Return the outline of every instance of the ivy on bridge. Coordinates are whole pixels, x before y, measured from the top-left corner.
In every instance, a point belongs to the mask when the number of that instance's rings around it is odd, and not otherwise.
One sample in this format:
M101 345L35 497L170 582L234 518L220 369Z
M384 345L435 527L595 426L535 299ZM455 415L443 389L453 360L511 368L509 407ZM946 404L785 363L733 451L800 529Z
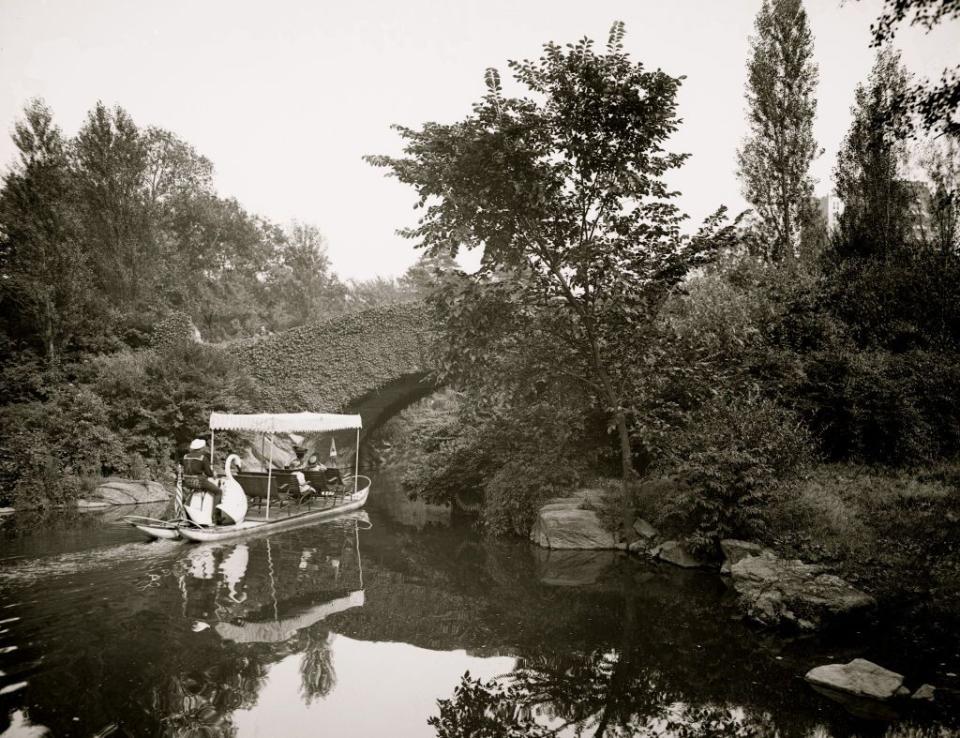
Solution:
M390 305L339 316L326 321L297 327L274 335L236 342L229 346L241 367L257 380L269 405L263 411L351 411L361 413L367 432L409 403L429 393L436 387L430 378L433 367L430 347L435 337L427 307L418 301Z

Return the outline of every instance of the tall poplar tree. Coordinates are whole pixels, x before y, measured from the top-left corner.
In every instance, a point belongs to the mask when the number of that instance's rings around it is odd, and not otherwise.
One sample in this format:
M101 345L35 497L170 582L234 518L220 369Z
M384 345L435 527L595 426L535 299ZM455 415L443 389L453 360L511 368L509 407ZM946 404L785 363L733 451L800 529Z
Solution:
M771 260L780 261L799 255L801 232L813 192L813 181L809 173L811 162L821 152L813 136L812 128L816 110L815 92L819 71L813 60L813 39L801 0L764 0L755 22L755 34L750 38L751 49L746 90L750 131L738 152L738 175L742 183L744 195L758 214L760 232Z
M851 109L852 121L839 153L834 175L837 195L845 205L840 217L838 238L835 244L838 256L882 256L911 240L914 220L911 214L913 193L903 177L908 158L907 141L914 129L910 113L900 104L910 87L910 78L898 52L888 46L879 49L867 82L856 87L854 104Z

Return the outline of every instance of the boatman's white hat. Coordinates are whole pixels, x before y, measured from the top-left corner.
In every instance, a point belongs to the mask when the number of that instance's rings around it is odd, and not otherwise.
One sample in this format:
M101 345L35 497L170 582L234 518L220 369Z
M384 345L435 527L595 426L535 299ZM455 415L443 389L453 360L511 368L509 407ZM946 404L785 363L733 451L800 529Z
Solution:
M206 444L204 439L198 439L193 440L190 444L190 450L198 450L204 448Z

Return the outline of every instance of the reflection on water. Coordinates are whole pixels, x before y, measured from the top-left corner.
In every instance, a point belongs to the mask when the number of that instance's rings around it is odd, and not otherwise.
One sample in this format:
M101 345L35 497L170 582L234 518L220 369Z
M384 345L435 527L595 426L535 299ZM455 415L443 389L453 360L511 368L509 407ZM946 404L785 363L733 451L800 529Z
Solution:
M832 736L929 735L949 717L916 709L889 722L865 721L812 691L797 676L819 662L871 655L869 642L789 641L755 632L732 618L724 582L717 577L642 564L608 552L547 552L519 543L484 542L468 530L447 525L441 510L404 512L403 499L381 483L370 503L371 529L361 516L227 545L145 544L129 531L85 523L68 545L56 540L64 528L4 531L0 572L0 734L15 735L216 736L249 735L468 736L495 717L497 724L527 735ZM917 664L890 664L918 674Z

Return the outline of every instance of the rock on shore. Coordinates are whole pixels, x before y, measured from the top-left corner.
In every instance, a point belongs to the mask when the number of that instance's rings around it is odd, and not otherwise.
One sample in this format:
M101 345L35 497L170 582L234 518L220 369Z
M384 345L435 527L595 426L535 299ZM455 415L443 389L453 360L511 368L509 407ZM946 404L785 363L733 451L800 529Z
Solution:
M805 679L814 685L831 689L862 697L878 700L885 700L900 695L904 680L903 676L864 659L855 659L846 664L830 664L817 667L811 670L805 675Z
M731 572L731 567L748 556L765 556L770 557L774 556L773 552L755 543L734 539L725 539L720 541L720 546L724 559L723 564L720 570L720 574L729 575Z
M656 549L656 558L671 564L684 568L703 568L710 567L710 563L705 561L693 554L684 543L673 540L665 542Z
M98 485L86 500L86 506L100 506L127 505L167 501L171 496L164 486L158 482L147 480L133 480L115 477L106 479Z
M798 560L783 560L771 556L748 556L730 567L734 587L739 595L741 607L751 619L768 626L789 626L808 631L818 630L835 622L864 614L877 604L872 597L854 587L841 578L824 572L822 567L804 563Z
M542 506L538 513L530 534L530 540L542 547L554 549L614 549L619 547L613 533L604 526L597 513L605 503L606 495L602 490L582 490L570 497L552 499Z

